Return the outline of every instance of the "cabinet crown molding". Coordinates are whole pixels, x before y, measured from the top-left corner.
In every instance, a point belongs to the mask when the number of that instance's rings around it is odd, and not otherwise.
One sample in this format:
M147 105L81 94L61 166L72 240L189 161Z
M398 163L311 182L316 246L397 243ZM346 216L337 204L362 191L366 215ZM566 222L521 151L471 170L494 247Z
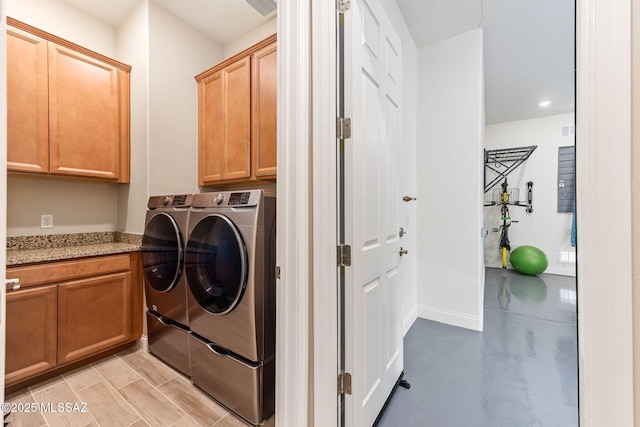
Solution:
M15 28L24 31L64 47L71 49L75 51L94 58L127 72L130 72L132 68L130 65L123 63L84 47L30 25L11 17L7 17L7 26Z
M195 80L199 81L210 75L243 58L249 56L255 52L272 43L277 41L277 34L274 34L230 57L226 59L222 62L211 68L195 76Z

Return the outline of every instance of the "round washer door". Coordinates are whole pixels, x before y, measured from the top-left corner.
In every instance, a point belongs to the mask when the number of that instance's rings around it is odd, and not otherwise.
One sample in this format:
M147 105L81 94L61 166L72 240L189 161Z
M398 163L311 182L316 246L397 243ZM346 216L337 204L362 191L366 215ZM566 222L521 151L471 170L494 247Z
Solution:
M240 300L246 287L248 274L247 250L238 229L227 217L217 214L212 214L199 221L192 231L187 244L185 259L185 272L190 290L200 306L209 313L216 314L225 314L233 310Z
M172 289L178 281L182 271L184 250L180 231L173 217L165 213L158 213L146 225L142 241L142 252L141 257L144 277L147 283L155 290L159 292L166 292Z

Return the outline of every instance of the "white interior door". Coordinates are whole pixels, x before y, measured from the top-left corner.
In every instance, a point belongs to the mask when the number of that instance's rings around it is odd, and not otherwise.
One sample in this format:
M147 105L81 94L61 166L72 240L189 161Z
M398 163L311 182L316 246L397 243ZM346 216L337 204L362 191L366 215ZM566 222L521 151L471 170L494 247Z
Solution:
M359 427L373 424L403 370L402 323L402 293L399 227L399 207L402 202L399 194L398 149L401 136L400 120L402 60L401 42L378 0L351 0L351 9L345 16L345 111L352 120L352 135L345 145L345 210L346 242L352 246L352 267L347 269L345 304L345 368L352 376L352 394L346 399L345 424Z

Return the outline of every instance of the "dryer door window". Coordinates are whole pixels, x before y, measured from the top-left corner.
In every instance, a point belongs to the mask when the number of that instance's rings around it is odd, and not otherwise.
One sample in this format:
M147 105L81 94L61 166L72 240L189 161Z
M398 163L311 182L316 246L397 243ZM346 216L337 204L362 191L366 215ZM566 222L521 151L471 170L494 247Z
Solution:
M222 215L214 214L204 218L196 225L191 233L187 246L185 258L185 271L190 290L201 307L212 314L225 314L233 310L241 298L246 287L248 271L247 264L247 253L245 245L237 228L228 218Z
M146 283L159 292L167 292L177 283L182 271L183 251L181 234L175 221L169 214L161 213L152 218L148 223L145 229L142 242L142 260L143 272Z

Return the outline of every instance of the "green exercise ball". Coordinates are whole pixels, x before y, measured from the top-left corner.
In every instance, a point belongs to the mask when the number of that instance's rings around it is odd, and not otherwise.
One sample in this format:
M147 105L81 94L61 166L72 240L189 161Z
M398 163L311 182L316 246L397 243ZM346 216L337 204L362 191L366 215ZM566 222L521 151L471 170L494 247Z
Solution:
M517 272L527 275L536 275L545 271L548 266L548 259L543 251L533 246L522 246L511 251L510 258L510 263Z

